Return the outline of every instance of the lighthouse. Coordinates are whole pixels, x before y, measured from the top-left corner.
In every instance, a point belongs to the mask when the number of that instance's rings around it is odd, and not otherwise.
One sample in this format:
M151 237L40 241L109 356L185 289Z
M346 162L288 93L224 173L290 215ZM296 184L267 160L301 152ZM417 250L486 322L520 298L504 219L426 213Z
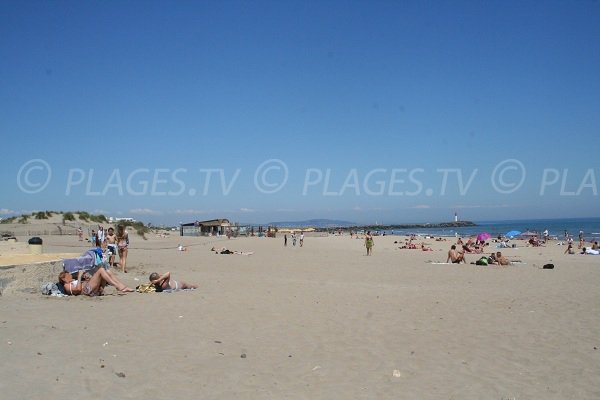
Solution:
M454 214L454 222L458 222L458 216L456 211Z

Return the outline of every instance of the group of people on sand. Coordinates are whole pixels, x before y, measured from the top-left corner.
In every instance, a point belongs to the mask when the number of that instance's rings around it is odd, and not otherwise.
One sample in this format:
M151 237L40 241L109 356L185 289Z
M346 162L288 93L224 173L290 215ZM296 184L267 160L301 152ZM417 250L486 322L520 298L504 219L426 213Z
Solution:
M488 256L483 256L479 258L476 262L472 262L472 264L481 265L500 265L505 266L511 264L511 261L506 258L499 250L498 252L494 253L493 252ZM455 263L453 264L467 263L464 250L458 251L456 245L452 245L450 250L448 252L447 263Z
M116 266L115 259L116 255L119 254L119 265L122 273L127 273L128 272L126 268L129 243L129 235L124 225L118 224L116 232L112 226L105 230L103 226L98 225L98 230L91 230L91 235L89 242L95 246L100 248L110 256L108 262L110 266ZM80 226L77 230L80 242L83 240L83 231Z
M62 271L58 276L59 282L64 288L64 293L68 295L84 295L92 297L104 295L104 288L108 285L114 286L117 291L123 293L134 292L135 290L122 283L111 271L100 267L93 275L88 272L81 270L77 272L76 278L70 273L66 271ZM154 286L155 290L159 292L167 290L190 289L197 289L197 285L171 279L171 275L169 271L161 275L161 274L154 272L149 275L149 283Z
M425 245L425 241L420 243L422 244L418 245L412 242L417 238L414 235L409 238L405 239L405 243L401 246L397 247L400 249L419 249L423 251L432 251L434 250L430 247ZM397 244L397 241L393 242ZM436 241L438 241L437 238Z
M291 232L291 236L292 244L295 248L297 241L297 237L295 232ZM301 232L299 236L299 243L300 247L303 247L304 241L304 232ZM284 247L287 247L288 239L287 234L285 234L284 237Z
M597 241L592 242L592 246L588 247L584 246L580 248L581 250L579 254L586 255L600 255L600 246ZM571 255L576 254L572 244L569 244L567 248L564 253L565 254L569 254Z
M466 242L463 242L462 238L459 237L456 244L461 246L463 251L466 253L471 253L480 254L484 252L484 248L490 244L482 240L482 241L475 239L472 237L468 238Z

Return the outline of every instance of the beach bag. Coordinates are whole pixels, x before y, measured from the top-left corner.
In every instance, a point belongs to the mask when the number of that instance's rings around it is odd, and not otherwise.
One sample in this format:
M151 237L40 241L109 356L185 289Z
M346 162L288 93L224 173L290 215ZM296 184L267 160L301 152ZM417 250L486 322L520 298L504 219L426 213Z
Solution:
M546 269L554 269L554 264L546 264L541 268Z
M483 257L476 261L476 265L487 266L488 264L488 259L487 257Z
M52 282L48 282L48 283L43 284L41 288L42 294L47 295L49 295L53 293L54 292L59 292L59 290L57 284Z
M65 297L67 296L64 292L64 286L59 283L50 282L42 284L41 289L43 295L45 295L57 297ZM62 288L63 290L61 290L61 286Z

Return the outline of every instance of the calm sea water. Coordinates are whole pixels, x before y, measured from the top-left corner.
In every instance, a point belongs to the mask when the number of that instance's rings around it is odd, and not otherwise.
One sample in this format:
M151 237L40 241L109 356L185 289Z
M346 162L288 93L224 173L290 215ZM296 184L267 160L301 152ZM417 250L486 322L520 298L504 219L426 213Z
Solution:
M441 229L435 228L405 229L390 231L386 231L386 234L405 235L416 234L438 236L453 236L457 235L462 237L475 236L482 232L488 232L494 237L515 230L523 232L532 231L540 233L547 229L550 235L558 237L560 239L564 239L565 231L570 235L577 239L580 231L583 231L585 239L589 241L591 239L600 240L600 218L578 218L576 219L550 219L528 220L483 221L472 221L478 225L474 227L454 228Z

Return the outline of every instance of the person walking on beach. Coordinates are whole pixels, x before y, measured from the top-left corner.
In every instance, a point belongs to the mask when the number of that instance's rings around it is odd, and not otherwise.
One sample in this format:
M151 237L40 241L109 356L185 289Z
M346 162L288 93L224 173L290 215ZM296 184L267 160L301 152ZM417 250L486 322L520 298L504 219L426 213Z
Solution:
M292 239L292 243L295 248L296 245L296 236L294 232L291 235Z
M287 234L284 234L284 247L287 247Z
M127 273L126 265L128 253L128 249L129 241L128 234L123 224L119 224L117 227L117 232L116 236L117 240L117 244L119 255L119 262L123 273Z
M372 254L372 249L374 245L374 241L370 231L367 231L366 235L365 236L365 244L367 255L367 256L371 256Z
M303 247L304 237L304 233L302 232L301 231L299 243L300 247Z

